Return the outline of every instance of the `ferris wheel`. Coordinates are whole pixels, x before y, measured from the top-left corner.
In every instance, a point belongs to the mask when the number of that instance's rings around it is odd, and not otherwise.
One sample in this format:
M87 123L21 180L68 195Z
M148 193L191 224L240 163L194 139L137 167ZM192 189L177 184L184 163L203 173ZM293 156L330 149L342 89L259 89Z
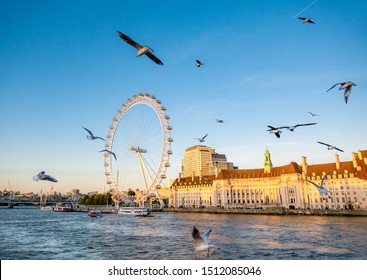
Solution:
M154 95L140 93L128 99L117 112L110 125L105 145L104 161L105 175L109 186L113 193L113 198L117 206L120 201L129 200L129 198L126 194L127 190L141 190L140 195L136 197L135 202L143 203L153 197L155 197L162 203L157 191L161 186L166 178L166 170L170 166L169 159L172 153L171 148L171 144L173 140L170 135L172 128L169 124L170 117L166 113L166 109Z

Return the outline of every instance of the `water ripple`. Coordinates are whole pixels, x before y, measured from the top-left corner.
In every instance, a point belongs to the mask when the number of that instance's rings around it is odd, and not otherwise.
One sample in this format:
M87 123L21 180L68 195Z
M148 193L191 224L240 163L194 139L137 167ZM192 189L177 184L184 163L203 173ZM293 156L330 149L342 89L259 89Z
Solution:
M315 259L367 259L367 243L365 236L367 229L367 217L273 216L211 214L187 213L154 213L153 217L140 218L109 214L97 219L88 217L86 213L58 213L50 211L41 211L37 209L17 207L13 209L0 209L1 231L0 255L1 259L23 260L28 259L45 260L49 259L72 260L82 259L105 260L129 259L134 260L143 259L192 260L207 259L205 252L194 252L195 243L191 236L192 225L203 231L212 227L211 240L220 248L210 255L210 259L230 260L249 259L273 260L292 259L300 260Z

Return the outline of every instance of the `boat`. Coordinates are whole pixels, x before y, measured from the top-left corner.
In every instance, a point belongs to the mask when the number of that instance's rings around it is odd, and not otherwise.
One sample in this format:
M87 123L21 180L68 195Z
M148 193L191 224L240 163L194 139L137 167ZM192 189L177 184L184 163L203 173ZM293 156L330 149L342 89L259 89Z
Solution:
M74 210L71 205L56 205L53 210L55 212L73 212Z
M102 216L102 212L98 209L92 209L94 210L90 210L88 214L90 217L100 217Z
M54 206L47 205L49 206L44 206L40 207L40 210L45 210L50 211L54 210Z
M150 214L150 212L149 208L145 207L135 207L132 206L128 207L120 207L118 211L118 214L124 215L137 216L146 216Z

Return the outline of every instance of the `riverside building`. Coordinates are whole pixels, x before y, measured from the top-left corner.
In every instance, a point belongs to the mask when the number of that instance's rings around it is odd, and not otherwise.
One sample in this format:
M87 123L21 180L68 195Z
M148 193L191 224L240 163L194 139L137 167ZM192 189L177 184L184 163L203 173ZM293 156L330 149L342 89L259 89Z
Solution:
M176 207L188 207L193 208L208 207L264 209L268 207L283 207L293 209L367 209L367 150L361 150L352 153L351 161L340 162L339 156L335 154L335 162L309 165L305 156L301 157L301 165L293 161L286 165L273 167L268 149L266 149L264 156L264 168L254 169L223 169L213 174L206 168L207 174L192 172L190 176L180 176L171 184L168 196L169 206ZM323 187L330 191L327 195L321 195L315 186L305 180L310 180L318 184L326 173L328 174ZM199 162L189 162L191 166L200 166ZM213 149L206 147L209 154L213 153ZM184 161L183 171L188 162ZM190 161L195 161L194 156Z

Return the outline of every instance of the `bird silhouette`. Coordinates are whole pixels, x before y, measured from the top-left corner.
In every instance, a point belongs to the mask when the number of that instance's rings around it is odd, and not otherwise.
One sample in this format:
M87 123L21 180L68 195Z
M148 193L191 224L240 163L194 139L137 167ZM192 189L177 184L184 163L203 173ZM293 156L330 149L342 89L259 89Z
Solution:
M293 132L296 127L305 126L314 125L318 123L307 123L305 124L297 124L293 126L285 126L279 127L279 129L283 129L284 128L289 130Z
M344 151L340 149L333 145L322 142L317 141L317 143L327 146L327 149L330 150L334 149L339 151L344 152Z
M153 61L158 64L163 66L163 62L152 53L154 52L150 47L146 46L143 46L136 42L126 35L122 33L119 31L117 31L118 34L121 39L138 50L137 56L135 57L138 57L145 54L147 56Z
M269 133L274 133L277 138L280 138L280 134L282 133L282 129L281 131L280 127L275 127L268 125L269 126L266 126L270 128L266 131L269 131Z
M87 139L91 140L100 139L104 141L106 140L102 138L97 136L94 136L92 132L88 129L84 127L83 128L90 134L86 136L87 138Z
M344 88L344 97L345 103L347 103L352 89L352 86L357 86L356 84L350 81L346 82L343 82L334 84L334 85L327 90L327 92L329 91L338 85L340 85L339 90L343 90Z
M303 23L308 23L315 24L315 22L314 22L309 18L303 17L299 17L300 20L303 20Z
M313 113L309 111L308 110L309 115L310 113L312 117L319 116L321 115L314 113Z
M198 67L200 67L205 64L203 63L199 60L196 60L196 66Z
M114 157L117 162L117 157L116 156L114 152L113 154L113 152L106 149L99 151L102 152L106 152Z
M199 142L202 142L200 143L205 142L205 138L206 138L208 134L207 134L201 138L193 138L199 140Z
M216 119L216 122L219 123L224 123L224 120L218 119Z

